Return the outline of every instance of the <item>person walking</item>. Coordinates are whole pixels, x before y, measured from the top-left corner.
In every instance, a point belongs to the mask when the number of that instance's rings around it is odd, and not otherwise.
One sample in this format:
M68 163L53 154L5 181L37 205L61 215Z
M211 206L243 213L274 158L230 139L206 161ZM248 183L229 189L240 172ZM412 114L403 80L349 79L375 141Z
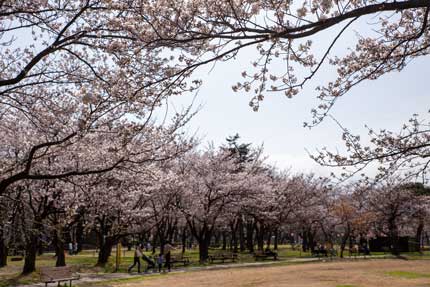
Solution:
M134 260L132 265L128 268L128 272L130 273L131 271L136 265L137 263L138 269L138 273L140 273L141 266L140 262L140 258L143 255L142 250L140 245L137 245L134 254Z

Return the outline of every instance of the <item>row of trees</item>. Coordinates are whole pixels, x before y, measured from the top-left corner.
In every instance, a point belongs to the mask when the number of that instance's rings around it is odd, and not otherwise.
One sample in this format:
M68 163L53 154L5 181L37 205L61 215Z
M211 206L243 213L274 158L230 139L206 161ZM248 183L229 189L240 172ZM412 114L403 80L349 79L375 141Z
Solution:
M37 243L45 237L57 247L58 265L64 264L62 253L64 234L73 226L83 232L91 230L97 234L100 249L99 264L105 264L114 243L131 234L154 233L162 246L167 234L180 227L198 241L202 260L207 257L207 247L211 239L224 231L235 242L243 242L241 229L249 231L246 244L251 248L254 238L261 249L264 236L292 230L312 245L317 235L329 240L338 227L331 208L345 198L352 215L380 218L381 226L374 225L363 230L399 234L400 219L409 218L426 201L408 189L397 184L362 188L333 188L327 180L308 175L294 175L278 172L263 163L257 150L248 154L246 145L232 145L219 150L195 151L195 140L185 137L181 130L193 114L189 109L174 115L169 123L154 117L167 98L193 91L202 83L192 75L199 67L219 61L230 61L245 47L255 47L258 54L252 66L241 74L244 80L234 85L233 90L253 94L250 105L257 110L266 93L283 91L289 98L300 92L303 87L326 63L333 64L339 77L316 90L322 104L314 111L311 126L318 124L327 115L337 98L364 80L377 78L386 73L404 68L411 60L429 53L429 0L381 1L305 1L300 5L286 1L121 1L80 0L76 1L44 0L2 0L0 4L0 172L0 265L4 265L9 242L24 242L26 251L24 273L34 270ZM363 146L358 138L344 129L344 138L348 153L344 155L324 151L314 157L320 164L363 168L375 160L386 166L380 170L384 178L400 168L412 169L411 176L425 176L429 163L428 123L414 117L400 134L370 131L372 147ZM348 54L331 57L330 51L355 20L382 12L371 28L376 34L362 35ZM371 207L373 198L388 191L392 194L401 194L393 225L381 219L383 212ZM333 40L322 55L312 50L311 36L338 27ZM270 65L278 59L287 67L281 74L273 73ZM359 229L342 221L348 228L342 234L352 234ZM306 69L310 73L301 78L293 71ZM398 17L392 17L392 11L399 11Z
M57 266L65 265L64 246L70 240L69 233L73 229L79 232L77 239L88 233L96 234L99 252L98 265L107 263L112 249L117 243L136 238L150 240L162 250L165 244L172 241L187 246L191 240L198 244L200 260L205 261L208 257L210 244L218 243L223 249L228 245L234 252L262 250L272 244L276 249L279 242L300 240L305 251L314 249L316 242L340 244L342 255L345 248L359 238L365 239L377 236L390 237L393 254L398 252L398 240L401 235L415 235L419 243L428 229L429 191L421 185L384 184L379 186L357 185L337 187L332 185L329 180L311 175L281 172L263 162L260 149L252 149L249 145L237 143L238 137L231 137L228 144L218 149L211 147L201 152L195 148L182 153L168 160L133 165L107 173L82 176L65 180L24 181L9 188L8 195L2 197L1 257L4 266L8 248L25 248L24 274L35 270L37 249L43 242L54 248L57 256Z

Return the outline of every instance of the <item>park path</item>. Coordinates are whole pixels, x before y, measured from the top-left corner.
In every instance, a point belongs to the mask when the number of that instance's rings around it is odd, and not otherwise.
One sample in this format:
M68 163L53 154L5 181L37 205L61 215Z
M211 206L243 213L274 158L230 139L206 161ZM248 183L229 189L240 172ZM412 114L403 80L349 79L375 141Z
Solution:
M299 263L318 262L325 261L328 259L312 258L293 258L277 261L255 262L242 263L216 264L205 266L201 266L181 268L176 268L171 271L172 274L179 273L198 271L211 270L217 270L237 268L256 267L260 267L274 265L278 265L284 263ZM80 277L79 281L74 281L74 286L78 286L82 284L89 283L101 283L106 282L109 286L109 281L121 279L138 278L143 278L147 276L153 276L161 273L156 272L154 273L140 273L134 272L136 273L79 273ZM29 285L19 285L15 287L43 287L46 285L43 283L36 283ZM368 256L365 258L371 258L378 257L380 256ZM356 257L357 259L361 259L363 257ZM56 285L50 284L51 287Z

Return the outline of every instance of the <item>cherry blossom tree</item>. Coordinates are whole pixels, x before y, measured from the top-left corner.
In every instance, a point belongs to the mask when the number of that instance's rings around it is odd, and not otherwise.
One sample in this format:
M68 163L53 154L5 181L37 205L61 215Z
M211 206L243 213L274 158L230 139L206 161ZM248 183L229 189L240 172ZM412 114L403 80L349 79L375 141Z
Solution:
M428 0L415 0L393 1L382 0L368 1L334 1L330 0L293 2L244 0L238 1L196 1L183 2L169 1L158 2L153 8L140 7L142 20L154 33L147 39L148 45L157 46L174 47L182 53L176 66L185 71L192 71L203 65L211 64L218 61L230 61L248 47L254 47L258 53L251 66L242 73L243 79L233 86L233 90L253 94L250 104L256 111L267 93L272 92L284 92L287 97L292 97L301 91L305 85L328 65L332 65L337 71L338 76L327 84L316 88L322 103L312 111L314 119L309 125L315 125L323 119L338 98L363 81L376 79L386 73L401 70L413 59L429 53L429 31L428 27L429 5ZM357 34L357 41L348 46L351 50L344 55L333 55L333 52L348 32ZM313 44L313 40L320 34L328 35L330 41L325 47ZM351 27L354 21L361 22L367 31L353 31ZM286 67L280 72L275 72L273 65L281 60ZM365 21L371 17L373 21ZM306 71L304 75L298 71Z
M394 1L384 0L362 1L334 1L330 0L293 2L244 0L238 1L169 1L157 2L158 5L138 7L135 11L142 19L145 37L139 36L150 47L164 47L165 52L178 57L170 65L176 69L176 75L194 72L201 66L234 60L243 51L254 47L257 53L251 64L241 74L242 79L233 84L233 90L251 96L250 105L256 111L267 94L284 93L289 99L299 93L324 71L335 71L338 75L326 83L316 85L315 92L321 103L311 111L313 119L304 125L310 127L317 125L326 117L337 100L356 86L368 80L375 80L385 74L403 70L411 61L429 54L429 18L430 6L427 0L412 0ZM328 153L324 159L317 157L319 163L324 162L329 165L362 167L372 162L382 163L381 170L385 174L387 166L394 165L398 168L408 164L413 165L415 174L428 168L428 123L422 124L417 130L414 118L411 123L399 135L382 129L379 133L371 131L371 139L374 147L361 146L355 135L345 132L344 137L350 153L344 156ZM330 41L321 44L321 35ZM276 68L281 62L286 69ZM356 37L352 42L349 37ZM335 161L327 163L330 159Z
M222 150L217 151L213 147L202 153L195 153L191 154L185 158L187 165L186 179L185 180L186 184L182 191L182 201L178 202L177 207L182 213L189 227L190 232L198 242L200 261L205 262L208 257L208 248L214 232L219 225L223 214L233 208L233 204L242 198L241 195L244 191L246 181L252 173L252 167L238 173L238 165L236 159L231 157L229 153Z
M174 141L176 128L160 129L153 116L165 97L191 90L199 83L188 85L183 80L186 75L171 77L174 70L166 64L171 61L154 48L145 49L146 44L133 34L135 30L144 33L143 23L133 12L136 4L115 1L103 2L96 0L66 2L55 0L45 1L2 1L0 17L0 53L2 57L0 77L0 118L2 122L1 130L0 195L4 194L8 186L22 180L44 180L64 178L69 176L102 173L116 168L124 162L131 159L136 151L129 151L130 145L137 138L147 136L159 140L159 146L165 144L166 135L170 133L170 141ZM39 165L47 163L47 155L70 165L59 168L52 163L52 169L41 169ZM177 128L187 122L182 115L175 118ZM93 148L89 159L82 152ZM58 150L68 157L60 159Z
M342 138L345 144L346 150L343 154L339 152L334 152L324 149L311 157L322 165L333 167L342 167L345 172L341 175L344 179L356 174L364 173L366 167L375 162L379 164L376 180L382 180L396 176L401 176L408 181L415 181L419 180L424 183L428 183L428 177L427 175L430 163L430 146L429 142L430 136L430 121L419 119L418 115L414 115L402 128L400 132L394 132L384 129L377 131L369 128L368 131L370 141L369 145L365 144L360 136L352 134L349 130L341 126L343 133Z
M417 206L414 204L417 202L414 198L414 193L409 189L404 188L403 186L392 182L388 182L383 185L370 189L369 203L369 207L375 214L377 218L375 222L375 229L376 233L382 234L388 237L390 241L390 249L393 254L399 255L399 238L402 234L406 233L410 227L409 224Z

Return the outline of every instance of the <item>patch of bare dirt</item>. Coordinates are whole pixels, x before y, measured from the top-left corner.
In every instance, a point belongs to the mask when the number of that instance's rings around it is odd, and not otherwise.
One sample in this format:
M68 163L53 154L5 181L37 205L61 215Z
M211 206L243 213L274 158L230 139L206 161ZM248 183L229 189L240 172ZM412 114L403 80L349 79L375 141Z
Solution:
M149 287L218 287L222 286L235 287L253 287L262 286L269 287L292 286L300 287L304 286L321 287L335 287L339 285L348 285L360 287L421 287L426 286L430 287L430 278L403 278L389 275L385 272L402 271L426 274L430 274L430 260L411 261L397 260L365 260L367 261L347 262L313 263L298 265L269 267L253 268L243 268L223 270L205 271L199 271L147 279L139 282L134 282L118 284L122 287L138 287L142 286Z

